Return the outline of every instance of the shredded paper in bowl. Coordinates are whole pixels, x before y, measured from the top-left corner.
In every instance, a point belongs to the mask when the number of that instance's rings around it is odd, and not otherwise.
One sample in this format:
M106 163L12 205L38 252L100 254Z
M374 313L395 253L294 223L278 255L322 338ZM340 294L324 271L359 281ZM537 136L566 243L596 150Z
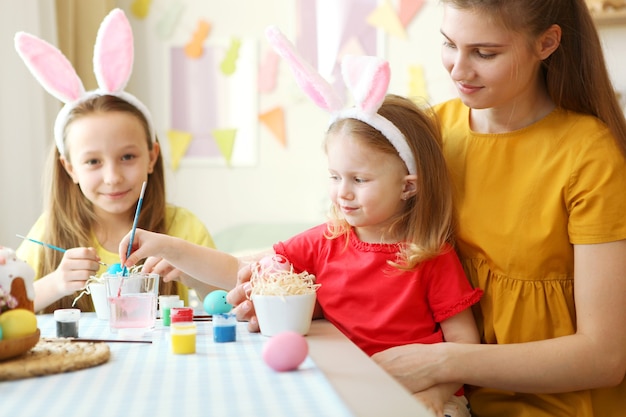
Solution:
M295 273L292 266L289 270L277 270L273 268L264 268L257 264L251 268L252 272L250 283L252 288L250 295L275 295L279 296L298 295L314 293L322 284L315 284L315 276L305 271L301 273Z

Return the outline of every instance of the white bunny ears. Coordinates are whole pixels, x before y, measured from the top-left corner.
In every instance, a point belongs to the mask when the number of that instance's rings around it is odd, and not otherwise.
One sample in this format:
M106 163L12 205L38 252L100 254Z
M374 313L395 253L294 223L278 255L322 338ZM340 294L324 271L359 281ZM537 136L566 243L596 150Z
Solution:
M14 42L16 50L30 71L47 92L66 104L57 115L54 128L55 143L60 154L64 155L64 131L71 111L81 103L95 96L108 95L116 96L130 103L143 113L149 125L151 141L156 141L152 118L146 106L134 96L124 90L132 72L133 60L133 36L131 26L122 9L114 9L103 19L95 41L93 64L99 89L86 92L82 82L69 61L56 47L30 34L23 32L16 33Z
M331 113L331 123L342 119L351 118L359 120L371 126L381 132L396 149L400 157L405 163L410 174L416 174L416 163L410 148L404 135L392 122L377 113L384 100L388 88L390 77L390 71L388 62L380 58L372 56L345 56L342 61L342 74L347 88L351 91L356 103L355 107L344 109L344 103L331 85L309 64L300 56L291 42L275 26L271 26L266 29L266 37L276 52L287 61L301 89L321 108Z

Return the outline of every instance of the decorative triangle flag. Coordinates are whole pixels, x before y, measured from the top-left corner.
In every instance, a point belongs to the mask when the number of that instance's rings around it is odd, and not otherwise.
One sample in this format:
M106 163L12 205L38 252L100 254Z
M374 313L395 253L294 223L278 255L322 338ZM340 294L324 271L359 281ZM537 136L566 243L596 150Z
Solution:
M284 112L282 107L276 107L272 109L259 115L258 117L261 123L263 123L273 134L282 146L284 149L286 146L286 138L285 127Z
M409 66L409 96L414 97L421 97L425 99L425 100L429 100L429 98L424 77L423 67L418 65Z
M416 15L423 6L425 1L426 0L401 0L398 13L399 19L403 27L406 28Z
M261 93L270 93L276 88L280 57L272 50L268 50L264 58L262 63L259 67L258 80L258 91Z
M190 144L192 140L192 134L187 132L173 130L169 130L167 134L170 150L171 167L175 172L179 167L180 161L185 155Z
M354 56L368 55L356 36L352 36L342 47L339 55L343 57L343 56L348 55L356 55Z
M225 159L228 166L230 166L237 130L235 129L215 129L212 133L218 147L222 155Z
M406 33L400 20L389 0L386 0L375 9L367 18L368 23L373 26L384 30L391 35L404 39L406 38Z

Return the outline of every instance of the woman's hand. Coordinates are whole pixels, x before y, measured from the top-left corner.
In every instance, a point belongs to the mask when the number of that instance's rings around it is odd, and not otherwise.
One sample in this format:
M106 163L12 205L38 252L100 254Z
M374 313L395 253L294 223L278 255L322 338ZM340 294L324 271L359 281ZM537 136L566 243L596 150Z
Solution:
M246 264L239 269L237 279L237 285L230 291L228 293L226 298L227 302L234 306L234 311L239 321L248 321L248 330L251 332L259 332L259 328L257 319L252 301L249 299L250 293L251 264Z
M413 396L416 399L437 417L444 417L444 405L450 395L447 390L439 389L439 386L435 386L420 392L414 393Z
M412 344L393 347L373 355L372 359L387 372L410 391L416 393L425 390L442 382L437 379L438 373L443 369L445 358L445 346L448 343L439 343L435 344Z

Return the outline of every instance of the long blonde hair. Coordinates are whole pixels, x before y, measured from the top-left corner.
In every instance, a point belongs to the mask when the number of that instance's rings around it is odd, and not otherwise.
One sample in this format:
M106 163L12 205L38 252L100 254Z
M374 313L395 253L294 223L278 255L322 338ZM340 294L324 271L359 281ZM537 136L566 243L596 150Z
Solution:
M441 147L441 133L434 115L429 109L421 109L409 99L394 95L387 95L378 113L393 123L403 134L406 138L416 163L417 173L417 194L407 200L402 211L387 229L386 234L395 238L401 243L397 261L389 264L403 270L411 270L422 262L440 254L448 242L452 243L454 220L454 210L450 179ZM328 133L346 132L362 140L364 145L373 151L393 155L397 158L397 162L407 169L397 151L381 132L361 121L354 119L341 119L330 126ZM336 206L332 205L330 211L326 237L332 239L345 236L347 242L351 228L340 213Z
M45 177L44 187L47 194L45 202L46 220L43 241L63 248L84 247L94 246L93 237L93 226L98 221L91 202L85 197L78 185L74 183L62 165L57 147L52 145L47 161L46 170L50 175ZM146 193L137 227L161 233L166 232L166 202L164 166L160 152L152 172L149 176ZM66 127L79 118L87 117L95 113L118 112L130 113L141 122L149 149L152 150L154 145L150 139L148 124L142 113L129 103L115 96L105 95L95 97L78 105L72 112ZM37 276L42 277L56 270L63 256L61 252L46 250L39 259L42 259ZM50 313L56 309L70 307L78 293L63 298L45 308L44 312ZM93 311L93 306L89 297L81 297L77 302L76 307L84 311ZM161 293L176 293L177 289L174 282L166 283L160 282ZM69 159L69 154L63 156Z
M621 151L626 157L626 120L609 76L600 39L587 5L584 0L440 0L444 3L461 10L470 9L497 20L510 30L519 33L526 33L530 43L554 24L559 26L562 32L560 45L551 56L543 61L542 72L548 93L556 105L571 111L595 116L607 125Z

